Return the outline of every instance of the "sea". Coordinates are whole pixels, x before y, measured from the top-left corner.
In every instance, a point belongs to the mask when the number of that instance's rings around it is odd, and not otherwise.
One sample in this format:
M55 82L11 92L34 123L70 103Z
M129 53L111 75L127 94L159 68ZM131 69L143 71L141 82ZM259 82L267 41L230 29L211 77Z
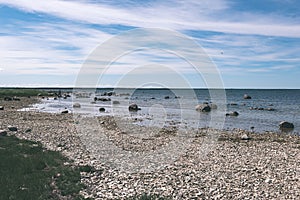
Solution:
M133 119L133 123L142 126L175 126L183 128L205 128L209 127L226 130L240 129L247 130L259 133L266 132L280 132L279 126L280 122L285 121L293 123L295 127L290 133L295 134L300 134L300 90L296 89L190 89L155 89L151 88L137 89L124 89L103 88L99 89L48 89L54 93L69 94L69 97L55 99L51 97L43 99L41 103L33 105L23 110L34 110L40 112L60 113L64 110L77 114L91 116L101 116L105 115L122 117ZM195 106L199 104L214 104L218 107L208 112L202 112L196 111ZM132 104L136 104L141 109L135 112L130 112L127 107ZM235 111L238 113L238 116L226 116L226 113L230 113ZM79 108L73 108L74 103L78 103L82 106ZM252 99L243 99L246 93ZM99 111L100 108L105 108L104 112ZM99 100L94 101L96 96Z

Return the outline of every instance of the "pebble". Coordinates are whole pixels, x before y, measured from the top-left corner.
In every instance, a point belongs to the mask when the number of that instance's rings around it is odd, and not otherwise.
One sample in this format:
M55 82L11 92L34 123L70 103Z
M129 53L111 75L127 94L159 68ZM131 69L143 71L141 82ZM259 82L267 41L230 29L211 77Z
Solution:
M15 132L19 130L18 129L16 126L8 126L8 130L11 131Z

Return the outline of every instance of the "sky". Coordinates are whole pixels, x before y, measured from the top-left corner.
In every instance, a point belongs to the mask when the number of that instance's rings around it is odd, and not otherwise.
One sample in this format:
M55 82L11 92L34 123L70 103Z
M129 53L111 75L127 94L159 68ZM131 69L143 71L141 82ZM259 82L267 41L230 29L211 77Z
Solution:
M238 0L187 0L183 1L131 0L85 0L53 0L41 1L19 0L0 0L0 86L51 87L71 87L78 86L77 81L85 64L96 50L100 50L109 41L114 41L117 49L124 41L115 42L119 35L123 35L138 28L155 28L169 33L173 32L197 43L214 65L222 82L222 86L226 88L300 88L300 0L252 0L248 1ZM148 82L156 83L164 79L172 80L171 74L181 74L191 87L210 87L202 72L195 71L188 59L178 56L177 52L190 51L194 49L180 49L182 42L176 41L177 49L171 52L161 49L144 46L139 47L140 43L131 40L137 49L131 52L125 52L107 68L104 76L100 77L97 83L101 87L118 86L119 82L127 76L136 79L144 80L144 85L151 86ZM168 36L156 37L142 35L150 46L157 39L168 40ZM102 64L99 60L95 65L100 68ZM131 39L140 36L128 34ZM114 53L116 49L109 49Z

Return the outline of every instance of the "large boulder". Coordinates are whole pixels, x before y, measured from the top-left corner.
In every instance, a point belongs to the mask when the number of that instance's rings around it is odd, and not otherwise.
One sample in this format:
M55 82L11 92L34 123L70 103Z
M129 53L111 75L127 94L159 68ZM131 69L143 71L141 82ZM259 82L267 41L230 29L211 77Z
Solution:
M279 125L280 129L293 129L294 128L294 124L286 121L282 121L282 123L281 121Z
M81 108L81 105L78 103L74 103L73 106L73 108Z
M247 94L244 94L243 98L246 99L251 99L252 97Z
M238 116L240 114L236 111L228 113L226 113L226 116Z
M105 112L105 108L101 107L100 109L99 107L99 112Z
M64 110L60 112L63 114L66 114L70 112L68 110Z
M6 136L7 135L7 131L3 130L0 130L0 136Z
M128 108L129 110L130 111L136 111L141 110L138 106L137 104L131 104L131 106L130 104Z
M0 110L4 110L4 106L0 106Z
M203 112L210 112L211 111L211 107L207 104L200 104L195 107L196 111Z

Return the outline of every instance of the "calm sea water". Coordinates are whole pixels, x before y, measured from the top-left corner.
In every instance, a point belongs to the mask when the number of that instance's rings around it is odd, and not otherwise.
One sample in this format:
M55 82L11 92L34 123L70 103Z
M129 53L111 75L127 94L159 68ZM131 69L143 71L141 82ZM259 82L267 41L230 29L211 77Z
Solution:
M226 91L201 89L193 90L186 90L178 89L174 90L162 89L143 89L135 90L121 89L115 90L117 96L108 96L112 100L106 102L98 101L94 104L92 104L94 97L106 97L100 95L105 92L112 91L112 89L98 89L96 92L92 90L88 91L76 91L76 93L83 93L88 94L88 98L84 98L73 95L71 98L55 100L51 99L45 100L40 104L34 105L35 109L45 112L60 112L65 108L72 112L93 115L115 115L132 118L136 119L136 124L143 126L182 126L188 128L207 127L214 126L213 122L218 121L218 129L222 125L223 129L232 129L237 128L249 130L251 126L255 132L274 131L278 131L280 121L287 121L292 122L295 126L294 133L300 133L300 90L276 89L226 89ZM217 104L219 108L209 113L200 113L194 110L196 105L204 102L213 103ZM134 102L142 109L135 113L128 112L128 105ZM226 112L237 111L240 115L236 117L223 117ZM78 101L81 105L81 109L73 109L72 104ZM250 95L253 99L243 99L244 94ZM103 113L98 112L100 107L104 107L106 111ZM262 110L251 110L250 107L265 108ZM119 101L121 104L112 104L113 101ZM265 110L268 108L274 108L274 111ZM225 120L223 125L221 117ZM222 107L226 109L222 111Z

